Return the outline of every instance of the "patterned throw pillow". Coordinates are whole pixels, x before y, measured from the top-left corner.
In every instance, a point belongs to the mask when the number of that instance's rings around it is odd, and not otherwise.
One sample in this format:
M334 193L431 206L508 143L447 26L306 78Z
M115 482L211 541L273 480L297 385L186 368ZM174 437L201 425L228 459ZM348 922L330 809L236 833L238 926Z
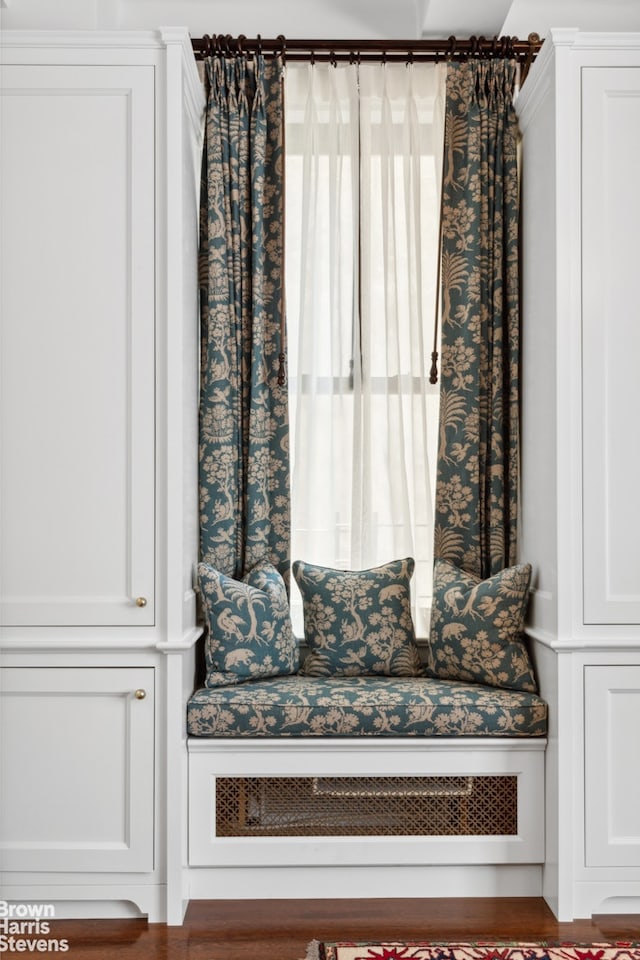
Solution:
M225 575L205 563L198 564L198 580L208 632L205 644L206 687L226 686L260 678L287 675L296 672L299 661L299 648L292 631L288 598L284 581L274 566L264 561L254 567L239 581Z
M410 600L410 581L414 568L414 559L408 558L363 571L343 571L296 561L292 569L303 599L305 641L310 650L299 672L306 676L418 676L424 673L415 639Z
M536 692L536 683L528 652L522 635L531 579L531 565L523 564L507 568L486 580L481 580L446 561L435 560L429 651L429 668L435 677L474 682L507 689Z

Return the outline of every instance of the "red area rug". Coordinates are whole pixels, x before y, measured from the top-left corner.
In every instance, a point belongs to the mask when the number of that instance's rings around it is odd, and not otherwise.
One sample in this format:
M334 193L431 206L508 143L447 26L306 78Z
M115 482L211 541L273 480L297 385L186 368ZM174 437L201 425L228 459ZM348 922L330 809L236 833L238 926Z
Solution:
M314 942L309 947L306 960L640 960L640 944L629 942L582 944L570 943L547 944L543 943L528 943L508 944L492 942L439 943L418 941L388 942Z

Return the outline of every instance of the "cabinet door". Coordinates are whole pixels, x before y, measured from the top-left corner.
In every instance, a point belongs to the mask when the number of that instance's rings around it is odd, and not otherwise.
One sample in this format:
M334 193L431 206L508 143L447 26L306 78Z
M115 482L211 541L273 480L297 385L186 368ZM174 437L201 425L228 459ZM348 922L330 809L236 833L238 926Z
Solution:
M640 866L640 768L637 741L640 728L640 665L620 666L586 666L585 671L585 769L586 773L585 796L586 866Z
M153 870L154 672L153 668L6 668L3 673L0 695L1 743L0 812L0 860L5 871L149 871Z
M634 172L640 152L640 68L584 68L582 72L582 127L583 274L582 281L583 330L583 455L584 623L640 624L640 565L637 552L640 534L637 481L640 474L640 447L637 417L640 406L640 326L637 315L637 281L640 258L640 183Z
M151 66L3 65L2 69L2 278L2 354L0 410L2 449L1 545L2 621L5 625L150 625L154 620L154 74Z

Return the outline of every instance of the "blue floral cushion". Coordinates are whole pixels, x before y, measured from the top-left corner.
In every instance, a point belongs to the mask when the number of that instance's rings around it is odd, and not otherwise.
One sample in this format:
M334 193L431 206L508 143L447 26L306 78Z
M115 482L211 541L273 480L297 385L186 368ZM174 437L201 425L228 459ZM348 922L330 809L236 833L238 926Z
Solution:
M503 688L535 692L537 688L533 670L523 636L524 619L528 601L532 567L527 563L507 568L484 581L443 560L437 560L435 564L428 664L432 674L440 678L475 682Z
M236 684L249 680L295 673L299 663L299 648L292 631L287 591L281 575L271 563L263 562L255 566L239 581L227 576L205 563L198 564L198 580L207 629L207 637L205 642L206 686L211 687Z
M292 569L303 599L305 641L309 649L300 673L306 676L415 676L424 673L415 639L410 600L410 581L414 568L414 559L409 558L362 571L344 571L296 561Z
M420 677L408 678L356 677L306 678L298 675L248 683L235 687L197 690L190 698L187 708L188 734L193 737L478 737L545 737L547 726L547 705L536 694Z

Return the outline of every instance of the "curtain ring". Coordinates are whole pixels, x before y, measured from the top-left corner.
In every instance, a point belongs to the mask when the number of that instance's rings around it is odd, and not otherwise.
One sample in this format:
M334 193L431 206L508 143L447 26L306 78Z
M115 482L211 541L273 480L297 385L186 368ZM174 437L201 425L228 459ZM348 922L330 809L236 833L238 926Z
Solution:
M283 62L283 66L286 61L286 39L284 35L280 34L277 38L280 44L280 51Z
M447 59L451 59L455 56L456 48L456 38L453 34L448 38L449 44L449 48L447 52Z
M246 40L246 36L244 34L240 34L237 39L237 48L239 56L244 56L244 53L242 45L244 40Z
M258 56L262 56L262 39L260 34L257 34L257 41L256 48Z

